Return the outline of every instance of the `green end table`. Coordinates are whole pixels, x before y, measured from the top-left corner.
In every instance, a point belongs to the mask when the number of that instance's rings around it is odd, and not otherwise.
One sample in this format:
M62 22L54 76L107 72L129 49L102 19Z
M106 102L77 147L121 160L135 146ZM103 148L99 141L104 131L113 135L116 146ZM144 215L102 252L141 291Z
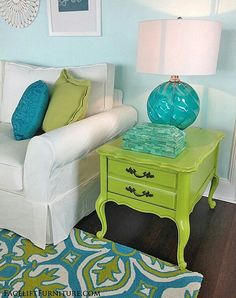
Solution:
M174 159L148 154L130 151L122 149L122 142L121 138L104 145L97 150L100 155L101 187L101 192L99 197L96 202L96 211L102 225L101 231L97 232L97 238L103 238L107 230L107 225L105 213L105 205L107 201L112 201L120 205L123 204L138 211L156 214L162 218L165 217L174 221L178 230L178 241L177 258L178 264L181 269L185 269L187 265L184 259L184 250L189 238L190 232L189 216L194 207L201 198L208 184L211 180L211 186L208 198L209 205L212 209L217 205L213 199L213 195L218 185L219 181L217 174L217 164L219 144L224 137L223 133L199 128L190 128L186 130L186 148L178 157Z

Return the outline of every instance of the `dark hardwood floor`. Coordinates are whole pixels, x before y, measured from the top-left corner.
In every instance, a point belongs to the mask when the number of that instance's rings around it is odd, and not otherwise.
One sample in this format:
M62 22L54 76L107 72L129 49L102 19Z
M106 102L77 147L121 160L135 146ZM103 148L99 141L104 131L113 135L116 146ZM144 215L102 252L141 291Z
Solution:
M218 201L215 210L210 210L207 201L204 197L196 206L191 216L191 235L185 251L185 258L188 264L188 270L196 271L203 274L204 278L200 292L199 298L236 298L236 205ZM106 210L108 229L105 238L139 250L146 253L172 263L176 265L177 231L173 221L166 219L161 219L154 215L137 212L125 206L119 206L114 203L107 203ZM95 211L92 214L80 221L76 227L88 232L95 234L100 228L100 223Z

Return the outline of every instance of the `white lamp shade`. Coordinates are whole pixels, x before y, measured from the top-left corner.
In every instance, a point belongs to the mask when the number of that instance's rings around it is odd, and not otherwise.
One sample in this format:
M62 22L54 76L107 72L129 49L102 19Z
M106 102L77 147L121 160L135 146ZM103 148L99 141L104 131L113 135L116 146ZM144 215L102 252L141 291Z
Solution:
M139 26L138 55L137 70L141 72L172 75L207 75L214 74L216 71L219 48L221 31L221 23L217 22L201 20L189 20L177 19L175 20L154 20L141 22Z

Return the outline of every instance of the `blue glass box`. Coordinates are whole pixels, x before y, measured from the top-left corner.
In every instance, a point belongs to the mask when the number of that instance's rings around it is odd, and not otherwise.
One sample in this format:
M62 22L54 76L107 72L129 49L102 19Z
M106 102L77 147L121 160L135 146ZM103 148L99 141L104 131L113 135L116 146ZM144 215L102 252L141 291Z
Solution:
M178 156L185 148L185 132L175 127L170 125L166 125L151 123L143 123L137 125L124 133L122 137L123 141L122 145L124 149L157 155L174 158Z

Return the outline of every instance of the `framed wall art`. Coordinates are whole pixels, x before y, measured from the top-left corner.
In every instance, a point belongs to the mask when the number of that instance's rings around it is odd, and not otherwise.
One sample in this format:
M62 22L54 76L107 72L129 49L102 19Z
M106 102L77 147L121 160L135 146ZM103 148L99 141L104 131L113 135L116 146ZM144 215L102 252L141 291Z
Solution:
M49 31L49 35L54 36L101 36L101 0L48 0L48 13Z

